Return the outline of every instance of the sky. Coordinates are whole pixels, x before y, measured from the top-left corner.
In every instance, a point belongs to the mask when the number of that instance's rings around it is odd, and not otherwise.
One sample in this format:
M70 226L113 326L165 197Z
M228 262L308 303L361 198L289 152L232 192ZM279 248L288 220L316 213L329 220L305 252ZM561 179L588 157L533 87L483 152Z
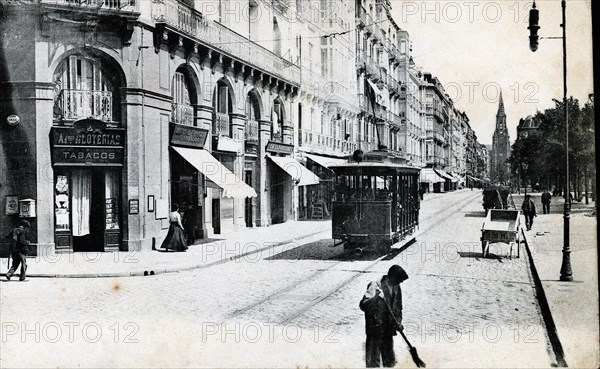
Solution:
M515 140L519 119L554 106L553 98L563 100L563 78L562 39L540 39L537 52L530 52L529 45L528 15L532 5L532 1L502 0L497 1L391 0L393 17L400 27L410 33L413 59L423 72L430 72L442 82L458 109L466 112L481 144L491 144L495 125L500 89L502 91L511 143ZM580 100L580 105L586 102L589 94L593 92L593 74L591 0L566 0L567 32L567 80L568 94ZM536 5L540 12L540 29L538 33L541 37L562 37L561 0L537 0Z

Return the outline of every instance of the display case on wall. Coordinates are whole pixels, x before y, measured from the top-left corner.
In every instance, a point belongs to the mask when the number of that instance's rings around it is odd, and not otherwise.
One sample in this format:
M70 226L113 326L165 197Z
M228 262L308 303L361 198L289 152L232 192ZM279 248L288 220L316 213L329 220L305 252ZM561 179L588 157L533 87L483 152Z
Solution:
M70 187L69 178L67 175L57 174L55 181L55 196L54 200L55 218L55 240L57 253L59 251L66 251L71 249L71 227L70 194Z

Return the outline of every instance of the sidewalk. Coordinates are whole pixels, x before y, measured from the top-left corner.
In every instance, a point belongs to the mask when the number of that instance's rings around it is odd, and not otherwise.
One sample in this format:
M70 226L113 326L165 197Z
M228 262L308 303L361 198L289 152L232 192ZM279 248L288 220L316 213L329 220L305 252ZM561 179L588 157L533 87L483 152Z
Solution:
M27 277L82 278L144 276L203 268L242 258L254 261L262 257L261 253L270 254L274 247L303 240L331 238L331 221L290 221L285 223L266 227L248 228L217 239L204 240L191 246L186 252L167 252L159 250L105 253L95 252L85 252L64 254L42 255L27 259L28 267ZM0 258L0 267L2 277L6 275L8 258ZM19 278L17 274L12 278Z
M558 339L558 349L564 351L564 358L568 367L587 368L596 368L600 365L599 340L597 241L597 218L592 216L595 204L591 200L589 205L577 202L573 203L570 219L570 233L571 263L573 274L573 282L560 282L560 275L562 256L564 222L563 217L563 198L553 197L549 214L543 214L539 193L532 194L539 215L534 220L531 231L525 231L525 237L533 259L551 316L546 318L555 324L555 333ZM523 195L513 195L519 210L523 200ZM551 336L552 323L548 327ZM541 300L542 310L544 304Z

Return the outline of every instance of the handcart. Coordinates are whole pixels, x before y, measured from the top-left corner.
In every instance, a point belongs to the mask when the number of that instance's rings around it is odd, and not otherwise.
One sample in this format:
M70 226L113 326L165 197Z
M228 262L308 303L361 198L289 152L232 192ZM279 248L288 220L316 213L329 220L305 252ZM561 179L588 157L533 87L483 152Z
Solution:
M490 243L501 242L506 243L510 245L510 258L512 258L513 247L516 245L517 257L520 257L521 223L520 211L516 210L508 210L490 209L482 226L482 234L481 238L482 244L483 257L487 257Z

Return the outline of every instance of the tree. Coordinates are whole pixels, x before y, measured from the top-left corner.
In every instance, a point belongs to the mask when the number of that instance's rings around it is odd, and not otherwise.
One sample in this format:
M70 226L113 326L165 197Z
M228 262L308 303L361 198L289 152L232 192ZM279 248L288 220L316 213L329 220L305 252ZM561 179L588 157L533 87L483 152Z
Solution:
M564 105L563 101L555 100L555 107L536 114L533 119L540 121L538 132L524 137L518 137L512 147L512 152L510 160L512 175L516 178L518 169L523 181L523 174L530 183L538 183L549 187L553 185L559 188L563 188L565 184L565 175L566 171ZM590 182L590 178L595 178L595 153L594 138L595 128L593 99L586 103L584 107L580 108L578 100L571 97L567 102L569 119L569 168L572 189L579 193L582 187L587 188ZM527 163L527 170L523 170L522 163Z

